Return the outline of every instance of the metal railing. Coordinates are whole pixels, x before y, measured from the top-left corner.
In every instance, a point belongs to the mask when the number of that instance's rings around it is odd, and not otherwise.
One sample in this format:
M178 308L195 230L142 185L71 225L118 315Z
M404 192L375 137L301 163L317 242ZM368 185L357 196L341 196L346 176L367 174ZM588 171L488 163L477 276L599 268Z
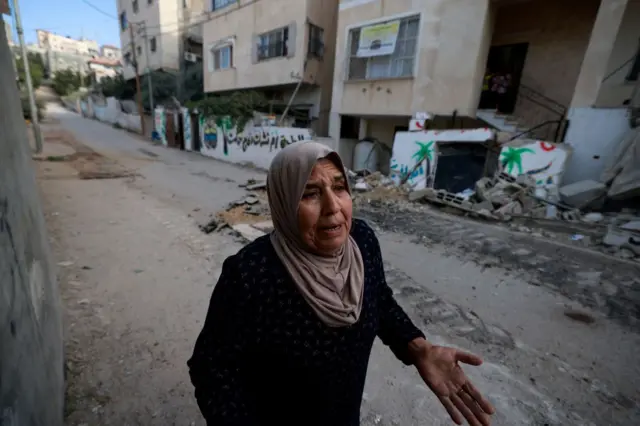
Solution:
M554 142L561 142L564 138L566 132L567 124L566 116L567 112L567 107L556 101L546 96L525 84L520 84L515 109L518 113L517 117L519 124L527 130L520 133L512 139L523 136Z

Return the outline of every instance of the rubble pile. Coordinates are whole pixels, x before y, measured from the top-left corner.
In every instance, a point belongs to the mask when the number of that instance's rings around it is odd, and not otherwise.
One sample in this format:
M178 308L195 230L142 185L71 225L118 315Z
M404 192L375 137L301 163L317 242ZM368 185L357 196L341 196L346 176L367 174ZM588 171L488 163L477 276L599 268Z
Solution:
M200 225L201 231L207 234L214 232L218 232L226 228L230 228L234 229L238 226L242 225L255 227L260 225L261 230L269 228L270 220L270 213L266 193L266 182L250 179L245 184L241 184L240 187L245 188L247 192L246 196L232 202L228 205L226 209L210 216L205 224Z
M444 190L429 188L414 191L409 194L409 199L413 201L425 200L431 203L450 206L483 218L506 221L510 220L514 217L559 218L567 220L576 220L580 217L576 209L558 202L551 202L537 196L536 191L535 181L526 175L515 178L505 173L498 173L493 178L485 177L477 181L474 189L469 189L457 194L450 193Z
M397 186L393 180L379 172L372 173L366 170L355 172L347 169L349 181L355 199L362 198L395 201L402 200L406 200L410 189L410 185Z

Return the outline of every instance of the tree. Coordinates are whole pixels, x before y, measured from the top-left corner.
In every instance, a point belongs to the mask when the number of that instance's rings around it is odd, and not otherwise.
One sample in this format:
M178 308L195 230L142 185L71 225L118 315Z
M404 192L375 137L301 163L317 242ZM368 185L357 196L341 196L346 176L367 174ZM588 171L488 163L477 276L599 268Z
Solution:
M41 55L30 51L27 55L32 83L34 89L39 88L44 77L45 73L45 68L44 61ZM19 82L21 87L26 87L26 77L23 58L20 54L16 59L16 68Z
M158 71L152 71L151 73L144 75L141 81L141 90L143 106L146 110L150 110L150 99L147 78L151 77L152 81L154 104L157 105L170 101L173 96L176 96L176 75L170 72Z
M187 105L190 109L196 108L202 113L204 117L215 119L220 127L232 128L236 128L237 133L241 133L244 129L246 124L253 118L255 111L263 109L268 105L267 99L261 93L254 91L237 91L227 95L210 96L200 101L188 102Z
M69 69L61 70L55 72L53 77L52 88L61 96L65 96L76 91L80 88L82 79L80 73Z

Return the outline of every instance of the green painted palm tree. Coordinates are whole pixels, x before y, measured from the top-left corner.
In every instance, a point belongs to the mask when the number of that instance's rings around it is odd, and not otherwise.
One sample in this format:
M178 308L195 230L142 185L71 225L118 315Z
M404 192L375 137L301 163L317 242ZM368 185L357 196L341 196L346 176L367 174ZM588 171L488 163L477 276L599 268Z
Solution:
M433 152L433 146L434 142L432 141L428 142L424 142L414 141L419 147L418 151L415 152L412 157L416 162L420 162L427 158L430 162L434 159L432 158Z
M500 160L503 167L507 172L508 174L512 174L513 168L517 168L519 175L523 174L522 159L522 154L528 153L535 154L535 151L529 148L518 148L506 147L502 152L500 156Z

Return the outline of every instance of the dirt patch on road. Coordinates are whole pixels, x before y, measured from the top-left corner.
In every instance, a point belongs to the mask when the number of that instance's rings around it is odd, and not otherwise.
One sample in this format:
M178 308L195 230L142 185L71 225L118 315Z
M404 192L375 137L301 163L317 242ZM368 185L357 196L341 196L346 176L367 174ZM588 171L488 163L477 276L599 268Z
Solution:
M39 177L45 179L66 179L70 178L83 179L110 179L130 177L135 176L135 173L112 160L96 152L77 141L71 133L63 130L54 129L43 132L43 152L35 156L33 160L45 163L39 170ZM53 163L64 163L67 167L60 165Z

